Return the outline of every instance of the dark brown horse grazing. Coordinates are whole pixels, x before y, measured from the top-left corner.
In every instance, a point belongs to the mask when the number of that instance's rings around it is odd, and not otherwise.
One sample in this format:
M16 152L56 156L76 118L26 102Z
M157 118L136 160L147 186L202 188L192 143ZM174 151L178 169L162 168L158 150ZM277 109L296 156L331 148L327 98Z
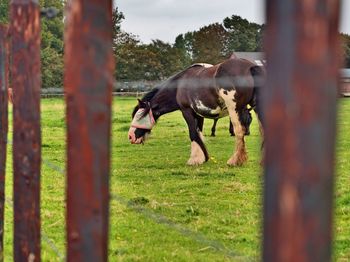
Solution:
M160 116L176 110L181 110L182 114L188 125L191 144L191 153L187 165L199 165L210 159L204 143L202 133L204 117L214 119L229 115L234 128L236 143L234 152L227 162L228 165L237 166L242 165L247 159L244 136L246 123L244 112L249 104L252 109L253 107L259 118L259 102L257 94L259 86L261 86L265 74L263 69L248 60L232 58L214 66L205 64L196 64L173 76L164 82L158 87L146 94L135 108L132 115L133 119L128 134L130 142L134 144L139 144L144 143L146 135L153 127Z

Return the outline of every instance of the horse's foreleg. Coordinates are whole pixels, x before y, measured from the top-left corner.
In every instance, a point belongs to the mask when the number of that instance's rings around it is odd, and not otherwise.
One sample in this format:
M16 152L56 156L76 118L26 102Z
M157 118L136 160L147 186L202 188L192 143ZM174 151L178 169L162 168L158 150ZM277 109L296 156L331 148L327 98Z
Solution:
M191 141L191 154L189 159L187 162L188 165L198 165L202 164L209 159L208 153L206 149L202 138L201 137L201 130L199 125L201 120L200 119L198 124L198 119L196 119L195 113L191 110L186 110L182 112L185 119L189 129L189 133Z
M200 137L204 144L205 139L204 141L203 129L204 123L204 118L200 116L196 116L197 126L197 127Z

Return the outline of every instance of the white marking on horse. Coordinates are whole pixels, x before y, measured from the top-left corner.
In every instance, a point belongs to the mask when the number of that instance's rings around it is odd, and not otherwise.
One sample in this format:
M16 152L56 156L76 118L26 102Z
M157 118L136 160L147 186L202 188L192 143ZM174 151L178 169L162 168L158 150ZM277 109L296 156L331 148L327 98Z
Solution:
M263 62L260 60L255 60L254 62L259 66L263 66Z
M204 163L205 161L205 156L201 148L198 144L197 142L193 141L191 143L191 154L190 158L187 162L188 165L199 165Z
M219 91L219 95L224 101L228 110L233 109L231 108L235 109L236 105L236 101L235 97L236 91L234 90L227 91L227 90L220 88Z
M212 64L204 63L196 63L191 66L201 66L207 68L209 68L213 66Z
M229 114L231 119L232 123L235 124L235 122L239 122L238 113L237 115L236 108L236 101L235 97L236 91L234 90L226 91L228 90L220 89L219 92L219 96L223 99L225 103Z
M195 101L196 106L199 112L200 111L208 112L213 115L217 115L221 113L222 109L218 106L214 109L206 106L203 104L201 100L197 99Z
M221 88L220 90L219 88L219 96L224 100L228 110L230 117L231 121L233 124L235 134L236 144L236 148L234 153L227 162L228 165L234 165L232 166L242 165L247 159L247 154L245 149L244 132L245 132L244 128L239 120L239 118L238 114L236 110L236 102L235 95L236 91L232 90L228 91Z

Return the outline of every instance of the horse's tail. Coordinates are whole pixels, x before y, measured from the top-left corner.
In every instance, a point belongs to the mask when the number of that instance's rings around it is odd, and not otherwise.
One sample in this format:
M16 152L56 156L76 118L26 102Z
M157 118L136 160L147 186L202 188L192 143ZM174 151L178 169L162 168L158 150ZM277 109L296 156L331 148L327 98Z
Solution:
M263 123L263 117L261 107L261 89L264 85L266 76L266 73L264 68L260 66L254 66L250 68L250 70L254 80L254 84L253 95L251 100L250 105L254 110L257 114L261 122Z

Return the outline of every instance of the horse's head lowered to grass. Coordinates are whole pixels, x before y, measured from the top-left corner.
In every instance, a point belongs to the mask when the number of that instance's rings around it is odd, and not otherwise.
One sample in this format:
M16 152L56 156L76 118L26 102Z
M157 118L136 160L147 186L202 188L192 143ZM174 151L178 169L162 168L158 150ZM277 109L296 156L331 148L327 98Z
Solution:
M140 100L139 100L132 113L132 120L130 128L128 134L129 141L133 144L143 144L150 133L156 122L161 115L174 111L179 109L178 105L176 101L176 89L173 83L169 82L173 79L171 78L167 81L166 81L160 86L153 89L149 92Z
M151 103L149 101L143 102L145 101L138 100L138 104L135 108L132 114L132 121L130 129L128 134L130 142L134 144L139 144L144 143L147 135L147 133L148 135L155 124L156 121L151 107Z

